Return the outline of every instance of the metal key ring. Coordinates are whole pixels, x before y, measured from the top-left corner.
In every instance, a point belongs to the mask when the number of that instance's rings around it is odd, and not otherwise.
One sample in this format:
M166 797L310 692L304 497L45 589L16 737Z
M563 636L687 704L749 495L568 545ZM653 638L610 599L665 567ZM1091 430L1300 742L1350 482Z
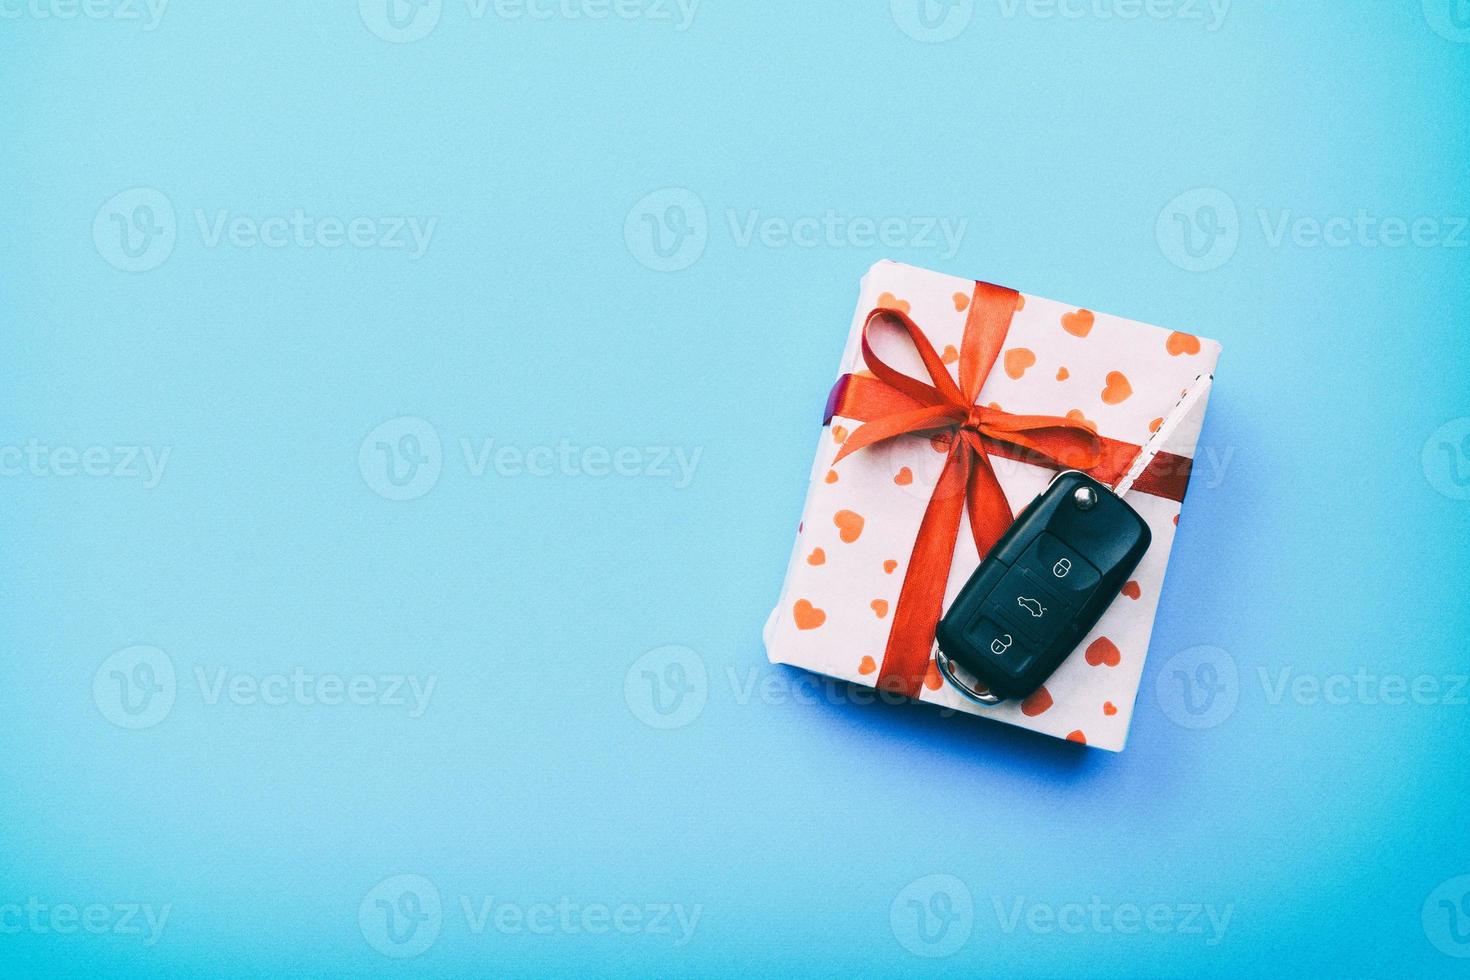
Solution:
M944 678L955 688L971 701L987 706L993 706L1005 700L987 691L982 693L968 686L958 679L954 672L950 660L936 643L933 649L935 662Z

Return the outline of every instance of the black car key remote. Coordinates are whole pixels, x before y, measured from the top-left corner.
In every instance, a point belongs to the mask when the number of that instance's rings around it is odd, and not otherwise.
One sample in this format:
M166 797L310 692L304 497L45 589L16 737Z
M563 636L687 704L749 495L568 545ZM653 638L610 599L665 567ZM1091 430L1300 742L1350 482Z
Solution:
M1087 635L1124 586L1152 541L1147 523L1111 489L1079 471L1064 471L1026 508L994 546L939 623L936 636L940 651L978 678L996 699L1023 698L1037 690Z

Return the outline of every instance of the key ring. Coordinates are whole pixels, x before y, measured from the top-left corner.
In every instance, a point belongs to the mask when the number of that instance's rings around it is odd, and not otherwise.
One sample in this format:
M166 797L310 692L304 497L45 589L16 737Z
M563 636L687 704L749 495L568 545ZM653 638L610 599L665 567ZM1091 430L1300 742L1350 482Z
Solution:
M934 659L942 675L950 684L971 701L987 706L993 706L1005 700L987 691L980 692L963 683L954 673L952 663L936 642L933 648Z

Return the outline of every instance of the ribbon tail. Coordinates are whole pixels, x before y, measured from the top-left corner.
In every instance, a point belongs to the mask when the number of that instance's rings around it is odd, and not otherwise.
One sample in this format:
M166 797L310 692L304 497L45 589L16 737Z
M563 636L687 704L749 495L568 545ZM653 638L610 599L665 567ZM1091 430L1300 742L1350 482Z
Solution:
M958 536L971 464L970 449L957 439L923 517L896 608L877 683L879 690L893 691L912 698L919 696L931 660L933 639L943 611L944 596Z
M954 423L956 410L942 407L924 407L883 417L863 424L851 434L834 459L834 464L861 449L879 442L918 431L943 428Z
M1014 516L987 455L982 452L975 455L974 470L966 488L966 500L972 533L978 554L983 562L991 549L1014 521Z

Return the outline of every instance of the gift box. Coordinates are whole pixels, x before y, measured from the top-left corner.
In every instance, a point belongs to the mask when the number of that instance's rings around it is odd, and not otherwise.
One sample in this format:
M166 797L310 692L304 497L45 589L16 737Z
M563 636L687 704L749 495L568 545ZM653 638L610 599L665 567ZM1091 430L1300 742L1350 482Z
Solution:
M764 638L770 660L1115 752L1124 747L1220 346L1215 341L886 260L865 275L838 379L829 397L802 516L778 604L765 625ZM1109 486L1129 486L1125 499L1148 523L1153 542L1120 595L1080 646L1031 698L986 707L967 698L943 678L933 661L934 626L995 540L1061 469L1082 469Z

